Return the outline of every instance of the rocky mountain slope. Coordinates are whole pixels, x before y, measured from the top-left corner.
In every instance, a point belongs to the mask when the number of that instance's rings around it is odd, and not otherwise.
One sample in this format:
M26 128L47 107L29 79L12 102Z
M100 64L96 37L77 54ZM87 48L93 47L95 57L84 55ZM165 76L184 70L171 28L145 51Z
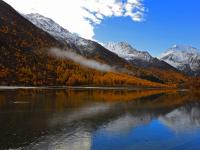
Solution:
M178 69L184 72L188 75L193 75L197 76L200 75L200 50L196 48L189 46L177 45L175 45L171 48L170 48L166 51L160 56L160 59L168 63Z
M123 58L135 65L139 67L146 68L155 68L160 69L173 70L175 71L176 69L165 62L153 57L146 51L140 51L134 48L129 44L125 42L110 42L104 45L104 46L108 49L114 53L116 53L118 56Z

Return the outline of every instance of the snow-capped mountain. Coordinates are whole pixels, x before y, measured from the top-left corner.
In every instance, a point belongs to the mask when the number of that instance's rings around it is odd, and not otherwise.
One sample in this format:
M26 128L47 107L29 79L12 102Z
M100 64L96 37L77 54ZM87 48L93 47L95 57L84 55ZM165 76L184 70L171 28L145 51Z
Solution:
M146 51L140 51L134 48L129 44L125 42L110 42L104 45L108 50L110 50L112 52L117 54L118 56L123 58L137 66L140 67L146 68L149 67L161 69L165 69L176 70L176 69L165 62L153 57Z
M112 42L110 42L104 45L106 48L114 53L115 53L119 56L127 60L132 60L139 59L145 61L149 61L154 58L147 52L145 51L139 51L134 48L129 44L125 42L116 42L118 43Z
M189 75L200 75L200 50L196 48L189 46L175 45L171 48L170 48L162 54L161 53L160 59L168 63L174 67L184 72Z

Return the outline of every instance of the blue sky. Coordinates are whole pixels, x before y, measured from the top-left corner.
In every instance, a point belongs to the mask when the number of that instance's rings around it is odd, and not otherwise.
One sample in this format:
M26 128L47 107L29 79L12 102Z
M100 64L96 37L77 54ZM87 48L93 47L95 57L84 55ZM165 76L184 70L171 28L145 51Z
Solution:
M200 48L200 0L145 0L144 5L148 10L145 14L145 21L141 22L134 22L128 17L117 17L107 18L102 21L102 23L96 26L94 31L95 33L95 39L101 42L114 41L124 41L128 42L135 47L141 50L146 50L150 52L154 56L159 56L161 52L165 50L175 44L190 45L195 47Z
M158 56L168 48L175 44L184 45L190 45L197 48L200 48L200 0L70 0L29 0L3 0L12 5L17 10L22 13L28 14L29 13L39 13L54 20L56 22L71 32L76 33L85 38L100 41L98 42L105 43L111 41L124 41L129 43L139 50L145 50L150 52L154 56Z

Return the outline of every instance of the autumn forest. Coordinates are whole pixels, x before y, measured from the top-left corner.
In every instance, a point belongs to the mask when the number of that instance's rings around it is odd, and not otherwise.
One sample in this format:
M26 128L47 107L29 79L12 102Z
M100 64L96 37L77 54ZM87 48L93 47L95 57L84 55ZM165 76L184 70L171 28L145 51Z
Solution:
M0 1L0 53L1 51L0 60L0 85L36 86L121 86L144 87L176 88L178 87L185 88L200 88L200 78L187 76L180 72L175 70L160 69L151 67L147 68L139 68L129 63L99 46L97 46L97 52L90 54L82 55L86 58L95 60L104 64L112 65L113 61L117 66L115 71L104 72L86 67L76 63L68 59L59 58L50 54L49 49L53 47L57 47L66 51L73 50L78 53L74 47L66 43L65 44L58 41L45 32L35 26L15 11L14 9L4 2ZM125 72L120 70L129 70Z

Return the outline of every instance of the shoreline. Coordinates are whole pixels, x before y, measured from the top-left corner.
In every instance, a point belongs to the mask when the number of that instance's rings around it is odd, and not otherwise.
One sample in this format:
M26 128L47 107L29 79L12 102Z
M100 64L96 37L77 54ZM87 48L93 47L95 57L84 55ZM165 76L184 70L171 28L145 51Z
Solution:
M123 87L118 86L116 87L112 86L108 87L104 86L0 86L0 90L9 90L26 89L45 89L43 90L48 89L91 89L108 90L170 90L185 91L189 91L189 89L170 88L161 88L157 87L159 88L143 87L130 87L126 86L128 87L122 86Z

